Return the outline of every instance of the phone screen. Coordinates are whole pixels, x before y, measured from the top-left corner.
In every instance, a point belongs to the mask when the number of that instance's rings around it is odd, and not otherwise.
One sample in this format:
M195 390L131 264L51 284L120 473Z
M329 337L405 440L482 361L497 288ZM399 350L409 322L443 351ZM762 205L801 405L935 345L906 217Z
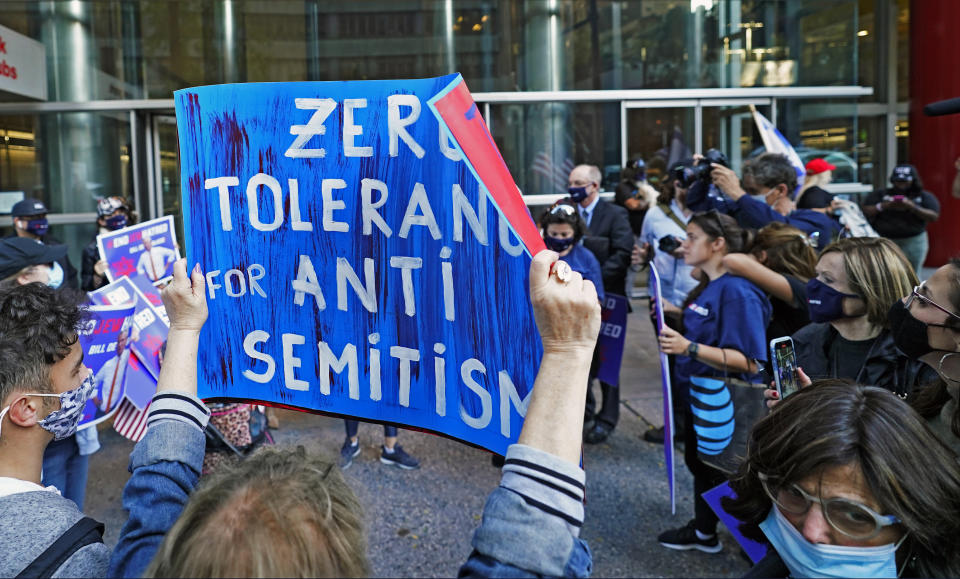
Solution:
M774 373L776 384L780 394L781 399L785 398L799 389L797 381L796 366L796 358L793 346L792 340L787 339L782 341L776 341L772 344L774 367Z

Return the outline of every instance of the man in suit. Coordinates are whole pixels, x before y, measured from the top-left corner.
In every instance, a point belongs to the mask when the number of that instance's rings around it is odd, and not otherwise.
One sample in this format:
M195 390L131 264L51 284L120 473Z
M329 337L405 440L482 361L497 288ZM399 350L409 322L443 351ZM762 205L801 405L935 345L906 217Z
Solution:
M624 208L603 201L599 196L602 176L598 167L590 165L579 165L572 170L569 176L569 196L588 227L588 235L583 238L583 245L592 252L600 263L605 294L626 295L626 275L630 262L634 239L627 212ZM594 414L596 404L591 388L587 392L585 442L595 444L606 440L617 424L619 413L619 392L618 387L601 382L602 404L599 413Z

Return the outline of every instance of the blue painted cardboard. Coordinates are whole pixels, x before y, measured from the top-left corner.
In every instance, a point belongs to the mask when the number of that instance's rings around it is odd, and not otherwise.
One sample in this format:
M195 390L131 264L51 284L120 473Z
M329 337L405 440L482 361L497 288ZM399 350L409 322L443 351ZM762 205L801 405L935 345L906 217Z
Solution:
M502 453L518 436L542 351L529 301L527 279L530 258L492 198L481 185L430 100L463 80L452 76L421 80L223 85L186 89L174 93L179 134L185 241L188 261L200 263L207 280L209 318L201 336L198 368L201 397L253 400L322 412L408 425L441 433Z

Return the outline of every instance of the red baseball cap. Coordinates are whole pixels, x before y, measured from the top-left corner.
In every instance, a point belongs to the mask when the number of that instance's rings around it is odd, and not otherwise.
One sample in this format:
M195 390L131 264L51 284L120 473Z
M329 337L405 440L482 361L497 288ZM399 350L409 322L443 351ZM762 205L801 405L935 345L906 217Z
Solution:
M809 175L813 175L836 169L836 166L827 162L822 158L816 158L809 161L805 166L806 173Z

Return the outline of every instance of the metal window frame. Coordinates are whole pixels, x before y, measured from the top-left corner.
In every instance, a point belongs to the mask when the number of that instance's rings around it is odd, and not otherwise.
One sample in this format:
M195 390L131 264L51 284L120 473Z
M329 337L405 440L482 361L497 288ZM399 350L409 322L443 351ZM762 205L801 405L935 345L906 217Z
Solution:
M483 107L483 114L489 130L493 131L491 105L555 102L566 103L600 103L621 102L621 159L626 164L627 146L626 115L628 110L638 108L690 107L695 109L695 143L698 151L702 144L702 113L704 107L724 106L771 105L771 121L776 123L776 105L779 98L805 99L856 98L873 96L873 87L851 86L819 87L761 87L739 88L602 90L537 91L515 92L479 92L473 94L474 101ZM131 138L131 169L133 173L133 194L137 210L142 215L145 208L151 218L162 213L162 194L160 190L159 140L156 125L158 116L173 115L174 99L127 99L78 102L30 102L0 103L0 115L69 113L74 112L125 112L129 114ZM88 223L96 213L50 214L51 223L59 224ZM146 178L148 207L140 207L141 176ZM547 203L547 196L525 196L528 205ZM143 152L138 141L138 130L143 132ZM141 154L145 165L141 167Z

